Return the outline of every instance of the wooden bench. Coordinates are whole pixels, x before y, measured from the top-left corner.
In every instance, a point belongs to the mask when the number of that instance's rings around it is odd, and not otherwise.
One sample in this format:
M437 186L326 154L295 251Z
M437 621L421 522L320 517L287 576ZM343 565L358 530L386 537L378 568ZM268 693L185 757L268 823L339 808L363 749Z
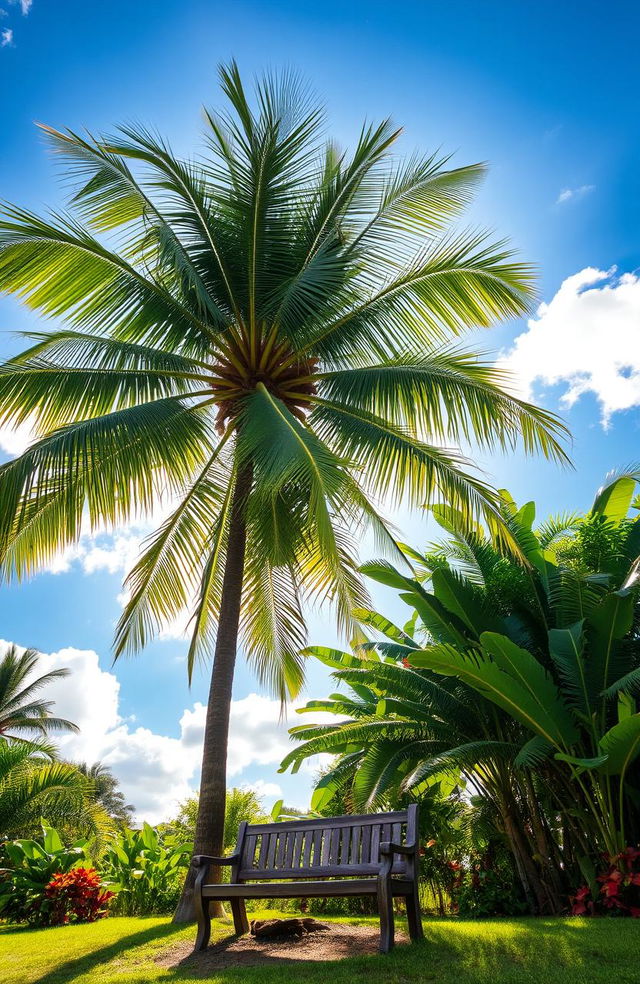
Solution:
M235 852L229 857L194 856L192 863L198 868L195 888L198 926L195 950L206 949L210 936L210 900L230 901L236 934L249 932L245 903L247 899L376 895L380 920L380 952L387 953L394 944L393 897L405 898L411 940L422 939L422 930L418 894L418 812L415 803L406 810L382 814L339 817L249 825L245 822L240 824ZM221 884L208 883L209 870L212 866L231 865L230 882Z

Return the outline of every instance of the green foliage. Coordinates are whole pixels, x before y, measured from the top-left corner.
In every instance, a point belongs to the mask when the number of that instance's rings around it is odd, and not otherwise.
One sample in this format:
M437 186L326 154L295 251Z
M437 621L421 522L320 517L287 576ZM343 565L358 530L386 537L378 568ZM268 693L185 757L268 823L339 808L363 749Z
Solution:
M193 850L192 843L182 841L177 836L169 834L163 835L145 823L141 830L124 830L112 836L100 861L100 867L106 886L117 894L112 906L114 912L124 915L146 915L152 913L172 912L179 898L185 871L189 864Z
M509 858L502 858L501 863L497 863L495 858L484 855L472 854L464 866L455 872L452 893L455 910L461 917L482 918L497 916L508 916L521 915L527 911L527 903L517 882L514 878L513 864Z
M54 916L53 902L46 897L46 888L55 874L68 872L86 858L86 840L79 840L70 847L65 847L57 831L42 819L42 841L20 839L5 843L2 849L10 866L0 871L0 916L12 922L27 922L33 925L48 925Z
M72 764L55 760L54 751L50 746L22 741L14 743L0 737L0 832L3 837L13 837L38 828L40 815L44 812L56 826L64 826L84 836L101 837L111 827L110 819L95 801L94 786L91 780Z
M584 855L614 854L640 839L640 715L635 704L640 678L640 619L638 567L640 521L619 514L639 474L634 470L610 479L587 517L562 516L535 528L535 508L531 502L519 509L507 493L502 493L502 516L517 554L496 527L487 534L479 527L470 531L455 509L432 510L450 538L424 553L402 547L407 558L418 565L415 578L384 561L369 562L362 569L371 577L397 589L412 611L409 634L377 613L359 612L360 621L377 634L348 653L311 646L306 652L328 664L346 691L323 701L311 701L300 712L320 710L340 716L335 724L301 725L290 730L297 743L281 765L297 769L305 758L323 752L336 757L320 779L314 801L327 807L349 795L354 809L376 809L409 794L419 797L445 776L455 783L462 776L485 795L494 831L509 841L528 903L538 910L566 905L567 871L576 872ZM605 528L608 548L594 547L591 531ZM573 563L565 564L570 537Z
M227 790L225 805L225 818L223 850L230 853L235 847L239 825L243 821L250 823L259 823L268 821L260 798L252 789L240 789L235 787ZM198 811L199 797L194 795L181 803L176 817L163 826L179 840L188 842L194 840Z

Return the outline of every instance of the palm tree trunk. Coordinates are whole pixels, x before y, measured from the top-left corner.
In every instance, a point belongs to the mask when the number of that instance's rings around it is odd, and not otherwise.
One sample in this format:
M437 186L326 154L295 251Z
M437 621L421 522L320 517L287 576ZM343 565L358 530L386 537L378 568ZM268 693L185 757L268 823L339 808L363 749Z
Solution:
M198 812L195 835L194 853L218 856L223 853L228 735L243 583L246 537L245 507L252 480L252 468L247 466L239 473L233 496L217 633L206 717ZM195 920L193 893L196 869L189 867L181 898L173 918L174 924ZM219 867L211 870L212 881L219 881L221 873ZM217 912L212 906L212 915L218 915L224 912L219 902Z

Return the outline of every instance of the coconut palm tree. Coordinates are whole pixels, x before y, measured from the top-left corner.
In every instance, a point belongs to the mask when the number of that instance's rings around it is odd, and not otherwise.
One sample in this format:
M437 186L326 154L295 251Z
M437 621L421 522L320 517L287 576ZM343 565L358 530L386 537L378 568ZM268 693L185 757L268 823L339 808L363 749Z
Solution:
M173 507L126 580L130 596L117 629L116 654L140 650L166 621L193 605L188 665L214 654L206 721L196 851L216 855L222 849L229 712L239 632L249 661L283 701L302 683L303 597L333 601L341 629L352 629L352 608L367 601L357 569L357 542L367 525L391 551L395 546L374 501L389 496L416 504L441 496L468 514L496 517L496 495L451 445L471 438L481 447L512 447L521 435L525 449L562 461L564 429L555 417L508 394L501 371L456 343L465 331L525 312L533 298L532 270L479 232L452 231L449 224L468 202L483 166L452 168L434 156L399 161L390 155L400 132L388 121L364 127L351 154L323 141L324 114L295 75L266 76L249 99L234 62L219 73L228 109L206 113L205 154L196 161L177 158L166 141L140 126L125 126L108 138L43 128L74 185L71 212L44 218L11 206L0 225L0 290L18 295L33 309L65 325L36 335L31 346L0 372L0 419L3 424L31 423L39 438L24 454L0 469L0 559L5 575L29 573L79 535L85 517L93 529L127 522L165 495Z
M54 680L66 677L69 673L68 669L62 668L48 672L40 676L35 676L40 656L36 650L29 649L20 654L16 646L12 645L6 651L0 662L0 737L18 738L25 735L33 737L35 731L45 736L54 731L78 731L77 725L50 713L54 702L43 700L38 696L38 692Z

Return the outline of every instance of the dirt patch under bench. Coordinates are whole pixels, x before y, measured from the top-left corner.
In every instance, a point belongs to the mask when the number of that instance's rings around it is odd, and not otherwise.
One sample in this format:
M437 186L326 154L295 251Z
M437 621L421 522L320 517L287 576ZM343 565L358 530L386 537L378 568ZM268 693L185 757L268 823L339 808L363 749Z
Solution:
M249 966L306 961L330 961L353 957L378 954L379 950L379 928L375 925L352 925L329 922L328 929L311 933L300 938L288 936L258 939L250 935L240 937L231 936L211 945L203 952L192 954L193 942L183 942L167 951L157 960L160 965L169 968L180 966L188 967L190 971L203 976L210 974L213 970L236 966ZM396 944L408 943L408 938L403 932L396 930Z

